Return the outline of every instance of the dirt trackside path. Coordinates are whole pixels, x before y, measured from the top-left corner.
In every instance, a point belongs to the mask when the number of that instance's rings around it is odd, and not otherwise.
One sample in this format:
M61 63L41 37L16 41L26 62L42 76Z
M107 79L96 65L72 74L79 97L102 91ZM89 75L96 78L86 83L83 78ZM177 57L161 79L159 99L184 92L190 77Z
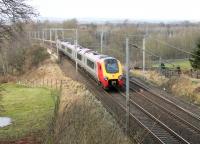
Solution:
M74 67L70 63L65 61L63 64L63 68L67 69L66 76L64 74L58 65L50 60L49 60L42 64L39 68L24 75L22 79L36 80L43 79L51 79L64 80L66 81L62 88L62 92L60 100L60 105L58 114L53 135L54 135L53 140L55 144L65 144L69 143L74 144L126 144L130 143L125 136L115 121L111 116L101 104L86 88L84 84L78 82L82 82L82 81L80 76L76 75Z

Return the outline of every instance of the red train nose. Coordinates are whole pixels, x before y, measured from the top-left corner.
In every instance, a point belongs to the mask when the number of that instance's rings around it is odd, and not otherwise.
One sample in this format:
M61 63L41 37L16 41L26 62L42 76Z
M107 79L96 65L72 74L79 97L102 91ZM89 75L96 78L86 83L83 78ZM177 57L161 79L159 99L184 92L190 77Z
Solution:
M118 79L118 84L121 88L123 86L124 82L122 79Z

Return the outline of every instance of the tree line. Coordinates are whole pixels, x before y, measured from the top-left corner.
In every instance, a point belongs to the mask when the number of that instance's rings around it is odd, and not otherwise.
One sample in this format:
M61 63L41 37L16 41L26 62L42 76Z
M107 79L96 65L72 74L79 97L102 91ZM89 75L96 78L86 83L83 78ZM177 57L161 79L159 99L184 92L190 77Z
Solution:
M83 46L93 49L100 52L101 36L103 30L103 53L113 56L124 62L125 58L125 37L129 37L130 44L138 45L138 49L131 46L130 53L131 61L133 65L141 65L142 59L142 44L144 36L146 36L146 51L151 52L146 54L147 65L151 66L154 61L158 61L160 56L163 60L174 59L190 59L191 63L194 63L194 56L172 48L162 43L163 41L176 47L188 52L192 52L196 53L197 46L196 44L200 35L199 27L200 23L191 23L187 21L176 23L147 23L143 22L139 23L133 23L126 20L122 23L113 24L112 22L107 22L103 24L91 23L84 24L74 19L68 20L61 22L53 22L48 20L42 21L32 21L31 18L35 17L39 14L32 7L26 4L26 0L1 0L0 3L0 68L1 72L6 73L10 71L10 69L17 71L23 71L23 67L25 58L25 53L27 52L27 48L30 44L27 38L27 33L24 31L34 31L51 28L78 28L78 43ZM69 31L64 33L64 38L72 39L72 42L75 38L74 33Z
M178 23L167 23L169 24L161 23L132 23L127 20L126 19L123 23L113 24L111 22L107 22L103 24L94 23L90 23L84 24L80 22L79 23L76 19L72 19L61 22L52 22L47 20L42 22L40 21L34 24L35 30L40 30L44 28L78 28L78 43L83 46L93 49L100 52L101 36L103 30L103 53L114 56L123 62L125 58L125 39L128 35L130 43L138 46L138 48L132 47L130 51L131 60L134 65L142 65L142 49L143 41L144 35L146 42L146 56L147 66L151 66L154 62L158 62L160 58L164 61L166 60L179 59L191 59L192 55L188 53L193 52L196 48L196 43L198 40L200 35L199 26L200 28L200 23L191 23L187 21L182 22ZM63 35L67 38L73 37L73 32L67 32Z

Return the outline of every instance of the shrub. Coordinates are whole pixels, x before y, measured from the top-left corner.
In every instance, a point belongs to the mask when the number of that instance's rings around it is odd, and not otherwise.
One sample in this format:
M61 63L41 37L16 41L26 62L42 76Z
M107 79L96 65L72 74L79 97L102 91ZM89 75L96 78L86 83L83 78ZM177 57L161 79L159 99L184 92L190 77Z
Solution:
M192 58L190 60L191 66L195 69L200 69L200 39L199 39L196 44L196 48L193 52Z
M32 52L32 65L37 66L38 66L39 63L47 59L48 57L49 59L49 55L46 50L47 49L42 48L44 47L39 46L35 46L35 48Z

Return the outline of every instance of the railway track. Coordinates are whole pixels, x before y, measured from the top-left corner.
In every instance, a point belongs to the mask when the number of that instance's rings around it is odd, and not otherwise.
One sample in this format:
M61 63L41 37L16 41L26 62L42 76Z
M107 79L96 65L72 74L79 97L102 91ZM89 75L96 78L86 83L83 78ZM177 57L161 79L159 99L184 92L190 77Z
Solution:
M156 142L163 143L170 143L168 144L174 143L172 144L179 143L190 143L188 142L169 128L163 123L156 118L136 103L135 102L131 100L130 109L130 119L131 119L136 122L142 127L146 129L154 138ZM110 106L109 111L113 113L113 109L115 109L114 115L116 116L116 114L121 117L118 121L122 122L123 121L125 120L125 115L124 115L126 111L125 102L125 95L121 93L118 93L119 91L112 93L111 93L104 91L102 93L102 89L100 87L99 89L100 95L98 98L105 103L103 104L108 106L106 106L106 107ZM88 79L92 80L90 76L88 76ZM93 87L92 90L94 90ZM123 123L120 124L123 125ZM123 117L122 115L123 113Z
M190 143L190 141L186 140L181 134L176 131L175 131L159 119L154 115L147 110L148 107L143 107L144 105L139 104L139 102L131 98L130 101L130 126L129 124L130 132L129 130L130 137L135 138L133 139L138 141L136 142L143 143ZM88 89L99 99L106 108L115 118L122 127L124 127L125 121L125 115L126 111L125 102L125 96L124 94L119 92L120 91L108 92L104 91L97 83L87 72L82 69L79 68L79 74L80 74L84 77L85 77L84 83L86 84ZM147 92L147 89L142 84L134 83L136 82L131 82L133 86L144 90L142 91ZM198 128L196 125L190 129L193 131L198 132ZM150 95L148 94L154 95L152 94L154 93L150 92L148 93L144 93ZM141 133L137 136L136 137L138 131ZM181 120L177 118L177 121L181 122ZM189 126L186 122L185 124L184 122L185 126ZM194 121L194 123L197 124L197 121ZM186 134L191 134L187 132ZM161 112L158 113L161 115Z
M147 111L134 101L131 98L130 100L130 116L135 117L137 120L139 122L155 136L160 142L161 143L190 143L188 142L176 133L162 122ZM123 96L125 102L125 100L126 96L122 93L121 95Z
M179 143L189 143L169 128L163 123L156 118L141 107L137 104L135 102L131 101L130 108L130 119L131 119L138 123L141 127L145 128L154 139L156 142L163 143L170 143L168 144L174 143L172 144ZM126 110L125 103L125 96L122 94L117 93L119 92L113 92L109 93L109 92L104 91L103 92L101 87L99 87L96 84L96 88L98 87L98 89L99 90L95 92L95 95L99 94L98 99L100 99L101 100L112 115L115 115L115 119L117 115L118 117L118 123L119 121L122 126L125 122L125 114ZM96 83L89 75L87 77L89 81L87 81L87 84ZM89 89L93 90L94 92L93 84ZM124 97L123 98L123 99L120 98Z
M167 107L170 111L177 114L177 116L182 117L180 118L185 119L185 121L189 121L192 125L198 129L200 129L200 117L197 115L191 112L186 109L185 109L171 101L161 95L155 93L150 90L140 83L139 83L135 81L132 80L130 81L132 89L133 87L137 87L139 89L143 90L143 95L148 95L148 96L151 100L156 102L163 106Z
M179 97L174 97L164 91L149 85L148 86L144 84L139 80L133 77L132 76L130 83L137 83L153 94L155 94L166 99L172 103L174 103L182 109L183 109L192 115L193 115L199 119L200 119L200 107L199 107L195 105L182 100L182 99L177 98Z
M176 133L155 117L140 106L138 104L131 100L130 107L130 137L134 137L134 139L137 139L137 142L148 143L188 143L188 142ZM125 114L126 110L125 103L125 98L124 94L120 93L117 91L107 92L103 90L100 86L98 86L95 80L91 78L91 76L83 70L79 69L81 75L86 78L84 83L86 84L88 89L90 89L92 93L96 95L97 97L103 104L106 108L115 118L122 127L124 127L125 121ZM141 132L141 136L140 134L136 137L134 136L138 133L136 133L136 129Z
M141 84L136 81L131 80L130 89L134 92L130 94L131 101L132 100L136 102L146 110L166 124L166 125L172 129L178 134L187 140L188 142L193 143L199 143L200 135L200 131L199 126L200 122L198 116L180 107L166 99L161 96L151 92L152 91L148 91L148 89Z

